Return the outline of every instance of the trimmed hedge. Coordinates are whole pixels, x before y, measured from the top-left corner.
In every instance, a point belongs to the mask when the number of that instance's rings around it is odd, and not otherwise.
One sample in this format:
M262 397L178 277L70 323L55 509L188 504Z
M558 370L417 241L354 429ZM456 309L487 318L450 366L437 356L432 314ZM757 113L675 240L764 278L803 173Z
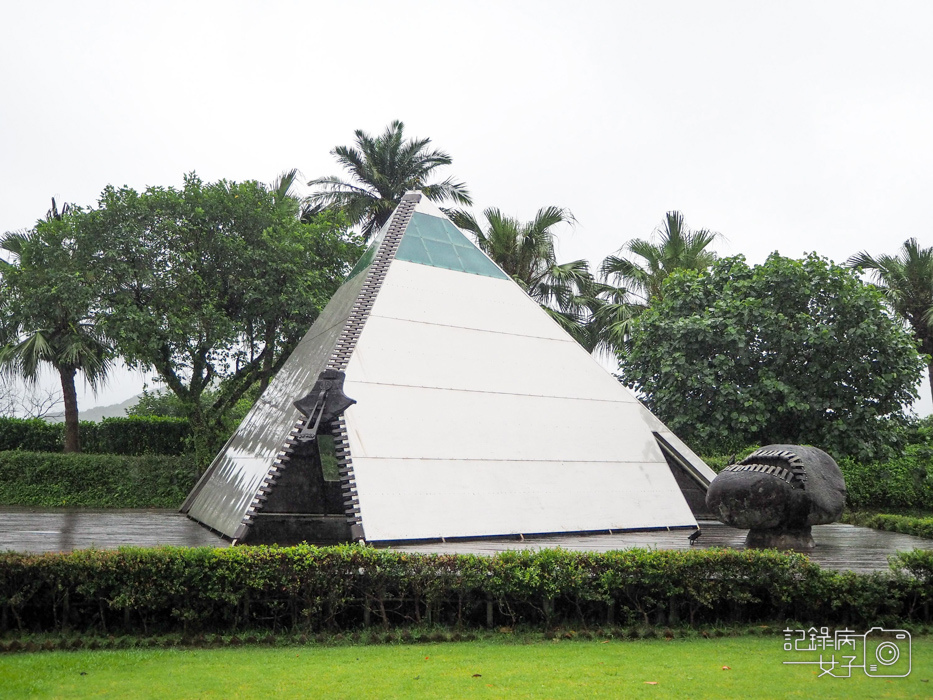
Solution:
M141 508L153 507L178 508L196 482L200 472L194 456L143 455L139 456L76 454L40 452L0 451L0 504L48 507L67 506Z
M98 423L87 421L80 422L81 451L88 453L130 455L152 454L179 455L187 452L191 431L187 419L179 418L130 416L125 418L107 418ZM0 451L19 450L39 452L62 452L64 443L64 423L49 423L40 419L23 419L0 417Z
M893 625L929 619L929 604L933 594L933 551L916 551L899 555L888 573L859 574L824 571L800 554L733 550L669 551L627 550L599 554L556 550L503 552L493 557L470 555L420 555L353 545L323 548L304 545L290 548L271 547L122 549L117 551L82 550L63 555L0 554L0 628L19 632L160 633L267 629L274 632L354 629L373 623L386 628L424 623L464 626L530 625L534 626L626 624L659 625L757 622L812 621L824 625Z
M881 530L901 533L929 539L933 539L933 517L918 517L888 514L858 513L843 513L842 521L850 524L868 527Z
M64 424L49 423L40 419L21 419L5 417L0 417L0 451L14 450L19 449L40 452L61 452L64 444Z
M854 509L873 508L877 509L894 508L907 508L933 510L933 450L923 445L909 445L900 457L882 462L862 464L850 459L843 459L838 463L846 479L848 505Z

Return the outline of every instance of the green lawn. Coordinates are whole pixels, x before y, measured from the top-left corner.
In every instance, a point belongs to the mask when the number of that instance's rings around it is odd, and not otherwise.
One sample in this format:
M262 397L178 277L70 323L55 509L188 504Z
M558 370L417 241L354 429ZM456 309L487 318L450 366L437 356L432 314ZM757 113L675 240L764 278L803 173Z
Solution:
M508 639L458 643L362 646L308 646L23 653L0 656L0 697L84 698L349 698L580 698L587 697L718 698L771 697L832 698L933 698L933 636L913 639L913 671L908 677L889 680L868 677L859 669L852 679L819 678L817 667L783 665L793 657L783 650L783 636L708 639L620 641L523 641ZM817 660L812 652L797 659Z

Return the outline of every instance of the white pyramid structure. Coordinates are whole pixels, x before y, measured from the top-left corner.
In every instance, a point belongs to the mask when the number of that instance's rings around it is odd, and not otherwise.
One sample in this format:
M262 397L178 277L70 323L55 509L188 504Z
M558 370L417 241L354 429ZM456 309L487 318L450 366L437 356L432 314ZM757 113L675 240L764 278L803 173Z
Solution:
M441 212L418 193L409 193L183 505L182 512L237 542L366 540L391 541L697 526L695 515L714 473L556 323ZM320 473L325 440L305 440L310 420L292 404L309 393L324 369L345 372L344 393L356 402L321 426L318 434L333 436L340 479L328 482Z

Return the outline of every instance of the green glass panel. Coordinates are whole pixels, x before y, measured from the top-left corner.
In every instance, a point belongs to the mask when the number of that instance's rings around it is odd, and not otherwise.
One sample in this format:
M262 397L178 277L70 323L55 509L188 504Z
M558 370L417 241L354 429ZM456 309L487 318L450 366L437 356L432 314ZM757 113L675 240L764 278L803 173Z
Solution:
M449 220L416 212L412 217L401 242L396 258L410 262L502 279L509 278L493 263L462 233Z
M473 272L482 275L503 279L509 278L488 258L478 249L472 245L469 248L457 246L457 251L459 254L465 271Z
M416 212L413 216L407 231L412 231L420 238L438 241L446 243L450 243L450 238L446 229L445 224L450 225L446 220Z
M432 266L447 268L453 270L464 271L464 267L459 256L457 254L456 247L447 242L442 242L429 239L423 239L422 242L430 257Z
M422 239L411 236L411 237L406 234L403 238L396 254L396 259L399 259L426 265L432 265L431 259L424 247Z
M351 279L364 270L372 263L377 253L379 241L374 241L367 249L354 266L348 275L347 280Z

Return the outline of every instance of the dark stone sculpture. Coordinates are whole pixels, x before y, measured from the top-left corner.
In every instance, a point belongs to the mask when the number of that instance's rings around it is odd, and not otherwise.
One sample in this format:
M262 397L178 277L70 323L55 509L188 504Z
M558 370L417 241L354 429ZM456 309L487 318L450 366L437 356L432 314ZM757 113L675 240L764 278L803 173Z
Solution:
M832 523L838 519L844 507L846 490L843 475L832 457L818 448L794 445L767 445L739 462L726 467L711 483L706 498L708 508L725 524L749 530L745 545L756 548L807 549L814 547L811 525Z
M348 397L344 394L343 387L346 373L336 370L326 369L319 376L308 395L292 404L307 418L304 427L297 437L300 442L315 440L320 425L327 425L357 401Z

